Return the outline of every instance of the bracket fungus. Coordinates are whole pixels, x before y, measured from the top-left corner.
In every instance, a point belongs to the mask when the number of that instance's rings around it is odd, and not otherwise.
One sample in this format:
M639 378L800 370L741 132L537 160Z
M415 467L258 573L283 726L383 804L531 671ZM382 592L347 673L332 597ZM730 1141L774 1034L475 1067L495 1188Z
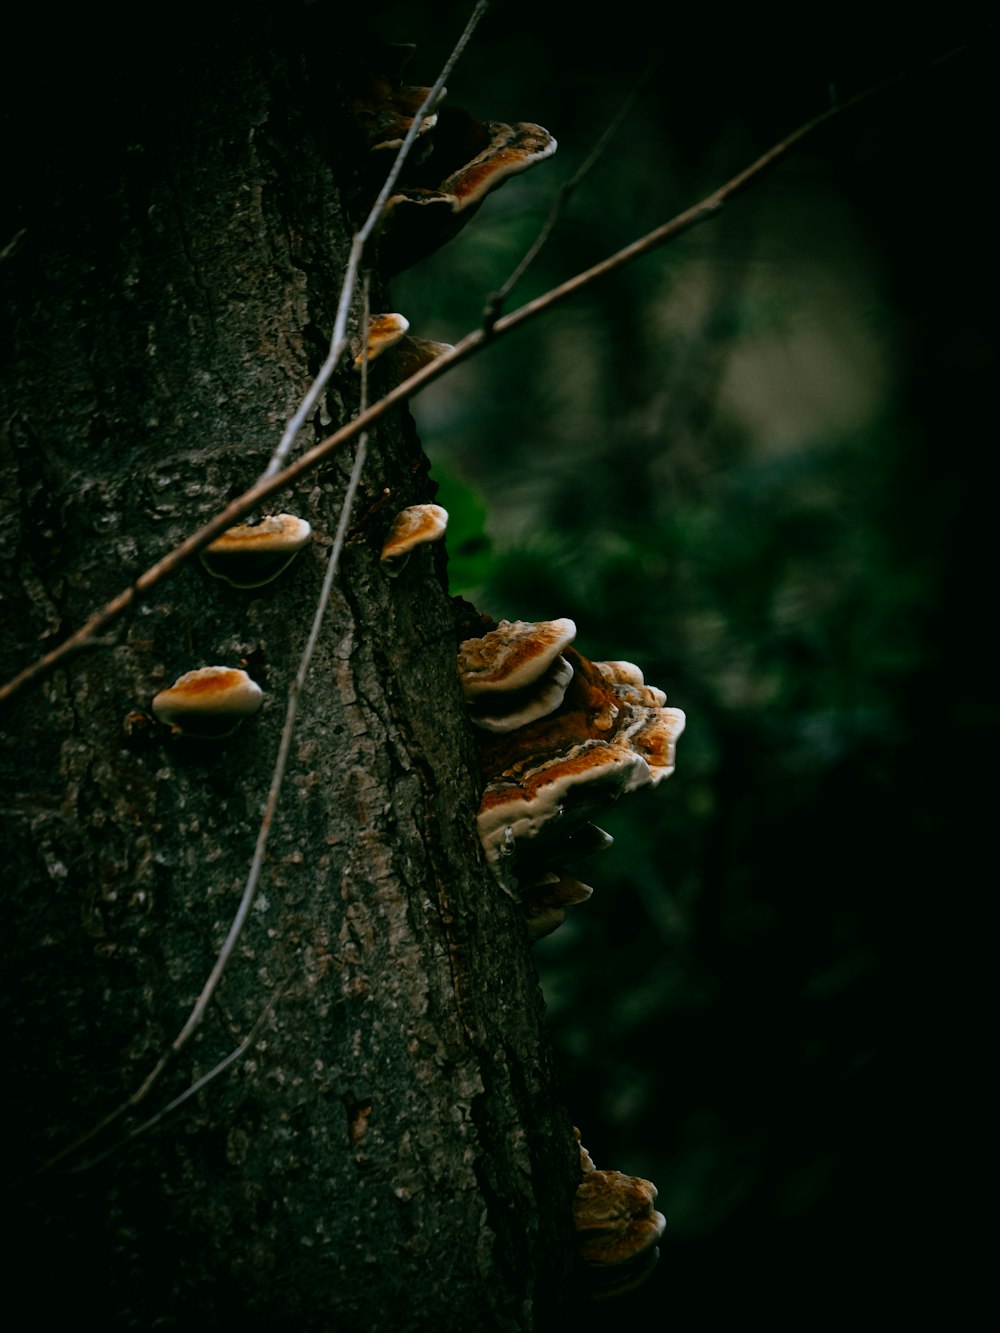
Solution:
M259 712L263 699L263 690L242 669L219 666L209 666L190 671L180 676L171 687L160 692L152 699L152 709L157 718L170 727L173 735L205 739L219 739L232 733L244 718Z
M255 588L265 585L277 577L309 542L312 529L308 521L286 513L267 516L231 527L200 552L200 559L210 574L239 588Z
M587 1272L591 1299L603 1299L633 1291L649 1276L659 1257L658 1244L666 1225L665 1217L653 1208L658 1191L652 1182L616 1171L600 1170L584 1165L591 1160L581 1144L582 1180L576 1191L573 1204L573 1222L577 1234L578 1254Z
M428 87L412 86L393 87L387 79L382 78L373 82L365 97L356 104L355 111L359 121L363 125L371 152L398 151L417 113L430 91ZM416 137L421 137L432 131L437 122L437 114L433 110L422 118ZM442 89L440 98L447 93Z
M502 888L521 901L532 941L554 929L565 918L565 907L589 897L589 891L559 901L555 885L580 885L561 869L563 864L600 849L611 840L590 821L628 792L657 784L674 771L676 742L686 722L680 709L666 707L664 692L645 685L641 670L628 662L593 663L570 646L577 631L572 619L538 622L502 621L486 634L462 641L458 655L458 675L476 729L484 785L476 825L488 861Z
M526 921L529 938L532 942L549 934L565 921L567 909L585 901L592 895L594 889L564 872L551 870L545 872L536 882L522 890L522 905Z
M662 707L666 701L666 695L662 690L645 685L643 674L640 668L632 663L621 661L595 662L594 666L604 679L615 688L616 693L630 702L649 708Z
M557 148L557 141L546 129L534 123L520 122L510 125L499 122L489 122L484 125L490 140L475 157L445 178L438 187L441 194L450 199L452 212L459 212L479 203L489 193L513 175L518 174L554 154Z
M529 122L480 124L456 108L443 108L432 136L434 148L419 170L387 200L382 213L382 257L388 272L399 272L451 240L490 192L512 177L555 153L558 141L543 127Z
M510 732L551 713L563 702L567 688L573 677L573 668L561 652L575 639L576 627L571 619L547 622L501 621L497 627L481 638L466 640L461 644L458 661L460 683L469 708L470 718L477 727L496 733Z
M388 575L393 578L403 569L413 549L422 544L434 542L444 537L448 520L447 511L437 504L420 504L406 508L396 515L382 548L380 559Z
M514 730L551 713L563 703L567 688L574 675L573 666L560 654L532 684L523 688L482 696L479 701L470 704L470 720L478 727L497 734Z
M485 694L504 694L528 688L541 677L576 637L576 625L570 618L544 622L500 621L497 627L480 638L462 641L458 657L458 674L466 701L475 701Z
M516 851L518 843L530 839L557 836L577 822L589 822L589 816L614 804L619 797L649 782L648 769L642 757L625 746L613 747L603 741L586 741L554 754L540 753L525 765L516 765L491 779L483 793L476 824L488 859L502 877L501 859Z
M398 343L396 349L396 361L401 378L406 379L433 362L439 357L453 351L454 344L420 338L407 334Z
M409 321L399 313L372 314L368 324L367 343L367 360L370 364L383 353L399 343L405 336L409 327ZM356 371L360 372L365 360L365 348L356 355L353 365Z

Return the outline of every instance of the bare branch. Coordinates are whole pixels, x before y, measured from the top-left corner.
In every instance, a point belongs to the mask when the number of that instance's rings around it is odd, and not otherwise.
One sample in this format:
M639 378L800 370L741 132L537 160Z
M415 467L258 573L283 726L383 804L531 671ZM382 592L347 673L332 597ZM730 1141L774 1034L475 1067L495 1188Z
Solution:
M549 212L533 242L502 286L490 295L484 310L484 329L492 329L501 312L506 299L548 241L568 203L571 195L599 159L631 110L637 98L662 59L662 54L657 54L638 78L618 110L578 169L565 181L556 194Z
M290 984L290 977L275 989L244 1040L209 1071L189 1086L154 1115L132 1129L118 1141L94 1157L72 1168L75 1173L87 1170L98 1164L136 1138L153 1128L193 1096L203 1089L243 1056L254 1041L264 1023Z
M425 117L445 92L445 81L465 48L488 5L487 0L478 0L469 21L438 76L417 111L398 151L397 155L365 222L353 239L336 312L329 353L298 409L288 423L262 478L266 479L278 473L292 448L297 434L314 407L338 363L347 343L346 326L364 248L379 220Z
M368 409L309 450L278 473L258 481L216 516L138 577L133 585L112 599L81 628L0 688L0 703L12 698L23 686L51 669L69 654L92 643L94 636L111 624L142 595L268 497L297 480L330 455L336 448L368 427L388 411L490 344L598 280L682 235L717 214L725 204L773 166L806 137L855 106L898 82L902 74L865 90L808 121L698 203L602 261L499 319L491 328L473 330L450 350L413 374Z

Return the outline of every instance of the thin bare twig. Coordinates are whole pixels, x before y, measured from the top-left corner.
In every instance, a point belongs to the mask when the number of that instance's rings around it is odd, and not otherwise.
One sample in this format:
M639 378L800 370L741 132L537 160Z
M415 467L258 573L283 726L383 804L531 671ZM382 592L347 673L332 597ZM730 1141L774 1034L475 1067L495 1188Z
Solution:
M154 1115L132 1129L119 1140L97 1155L71 1168L74 1173L85 1171L100 1163L127 1144L156 1126L185 1102L202 1090L242 1057L254 1041L261 1028L290 983L290 978L286 978L274 991L244 1040L209 1071L193 1083Z
M116 620L139 596L182 565L208 543L274 493L291 484L396 405L410 397L497 339L546 311L598 280L683 234L717 214L732 197L741 192L810 134L905 76L901 75L872 86L808 121L698 203L607 258L497 320L492 329L476 328L447 352L414 373L360 415L311 448L278 473L257 483L136 579L133 585L119 594L63 642L0 687L0 703L12 698L19 690L74 652L91 645L95 636Z
M425 117L444 93L446 81L488 6L487 0L478 0L466 26L437 78L415 114L377 198L364 224L353 238L337 308L329 353L297 410L288 423L267 467L262 476L262 481L278 473L292 448L299 431L316 404L339 361L347 344L346 327L364 247L379 220Z
M616 113L578 169L565 181L556 194L549 212L533 242L502 286L489 296L484 311L484 329L491 330L499 317L508 296L548 241L564 211L572 194L599 159L631 110L636 100L662 59L662 52L653 58L636 81Z

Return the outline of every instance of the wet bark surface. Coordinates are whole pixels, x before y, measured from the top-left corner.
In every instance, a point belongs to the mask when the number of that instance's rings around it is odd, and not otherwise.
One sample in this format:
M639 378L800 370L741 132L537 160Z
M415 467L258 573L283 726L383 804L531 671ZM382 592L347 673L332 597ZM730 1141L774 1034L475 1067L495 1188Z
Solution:
M399 508L432 498L426 460L405 412L378 424L311 676L255 909L202 1027L136 1112L40 1176L30 1174L133 1094L182 1025L211 968L243 889L284 715L284 700L305 642L351 462L345 452L271 505L309 519L314 542L275 583L236 590L192 562L128 615L109 636L19 697L1 716L7 912L4 942L8 1178L29 1174L6 1198L22 1238L18 1262L44 1254L51 1281L26 1293L42 1319L68 1308L119 1328L540 1328L565 1289L576 1153L555 1087L538 989L519 912L485 871L474 827L479 781L454 669L455 634L442 557L425 549L391 582L378 566L382 538ZM350 130L330 52L303 54L286 33L161 51L148 87L135 78L90 113L36 171L6 223L0 281L15 351L4 370L2 526L5 680L253 481L325 353L352 221ZM266 692L262 711L221 742L183 740L134 716L183 671L215 663L244 667ZM249 1034L273 1000L245 1057L148 1132L122 1144L124 1134L209 1070ZM357 377L340 372L308 440L357 410ZM48 122L20 104L19 182ZM373 394L392 372L373 367Z

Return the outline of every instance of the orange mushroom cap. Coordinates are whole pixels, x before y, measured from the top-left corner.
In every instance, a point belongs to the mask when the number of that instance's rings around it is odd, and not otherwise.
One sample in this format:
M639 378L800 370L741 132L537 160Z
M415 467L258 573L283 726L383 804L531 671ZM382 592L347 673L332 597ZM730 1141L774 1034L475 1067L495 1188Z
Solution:
M543 127L526 122L509 125L497 122L480 124L455 108L442 108L440 121L432 137L435 146L413 182L402 186L385 202L381 221L383 262L390 272L398 272L446 243L475 212L487 194L509 178L554 154L558 143ZM446 170L443 179L435 172ZM473 155L461 161L466 152Z
M259 711L263 700L263 690L242 669L221 666L209 666L190 671L180 676L171 687L160 692L152 699L152 708L155 715L170 727L174 734L200 738L215 739L231 734L244 718Z
M522 121L511 125L498 122L488 122L484 127L490 135L490 141L480 153L441 182L440 193L451 198L452 211L459 212L480 201L490 192L511 176L524 171L555 153L558 143L549 132L537 124Z
M367 359L369 364L383 353L399 343L405 336L409 327L409 321L402 315L397 313L373 314L368 322L367 345ZM360 372L365 360L365 349L354 358L354 369Z
M307 521L286 512L233 526L200 552L202 563L213 576L241 588L254 588L269 583L283 571L299 551L307 545L311 536L311 526Z
M479 639L467 639L461 645L458 656L458 673L466 700L474 700L483 694L521 690L537 681L573 641L576 635L576 625L570 618L544 622L500 621L496 628Z
M396 515L381 551L380 559L390 577L400 572L413 549L422 544L439 540L445 535L448 519L447 511L437 504L420 504L406 508Z
M629 1263L656 1246L665 1228L665 1218L652 1207L658 1193L652 1182L616 1171L586 1171L575 1195L573 1206L574 1226L577 1232L579 1253L585 1264L598 1269Z
M524 726L555 711L563 702L567 688L574 675L573 666L560 654L543 673L529 685L516 690L484 694L470 705L469 718L477 726L493 733L505 733Z

